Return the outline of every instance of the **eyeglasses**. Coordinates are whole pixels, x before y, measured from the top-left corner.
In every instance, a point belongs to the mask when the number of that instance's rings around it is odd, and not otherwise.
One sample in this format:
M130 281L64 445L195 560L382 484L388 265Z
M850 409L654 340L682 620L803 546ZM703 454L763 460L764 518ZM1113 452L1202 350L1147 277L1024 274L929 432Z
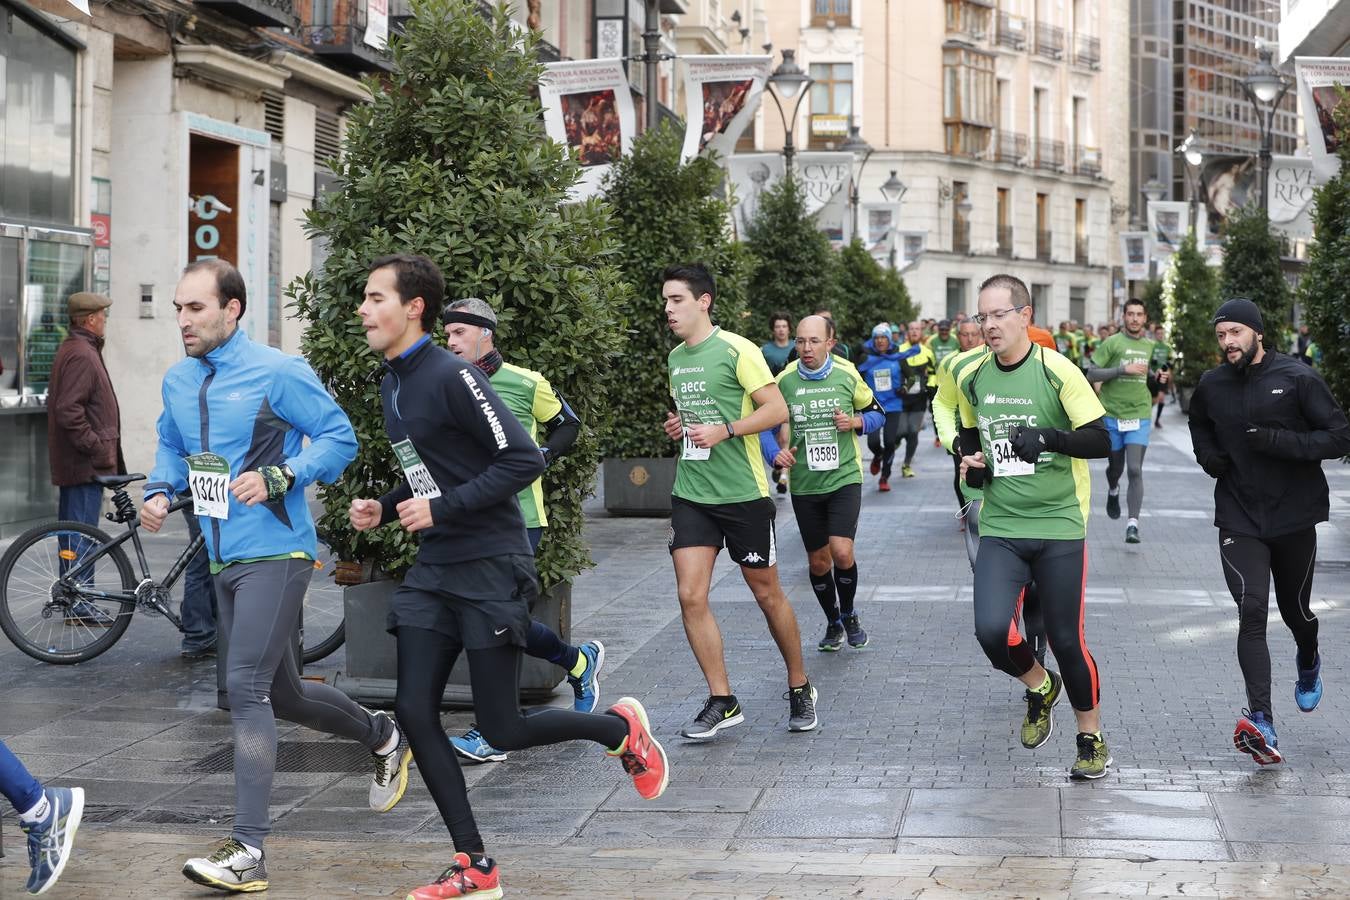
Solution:
M827 342L826 341L818 338L795 338L795 344L799 347L817 347Z
M1023 306L1015 306L1006 309L994 311L986 314L977 314L973 317L976 322L982 326L991 320L995 323L1001 322L1010 314L1027 307Z

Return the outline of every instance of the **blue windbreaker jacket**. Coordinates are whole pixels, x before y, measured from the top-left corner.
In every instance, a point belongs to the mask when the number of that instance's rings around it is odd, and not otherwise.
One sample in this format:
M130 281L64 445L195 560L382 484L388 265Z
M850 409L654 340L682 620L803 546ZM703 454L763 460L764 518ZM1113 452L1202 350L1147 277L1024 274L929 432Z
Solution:
M281 499L248 507L229 496L229 519L202 518L210 558L217 565L296 552L316 554L316 532L302 488L315 481L333 482L355 457L357 446L352 425L303 358L251 342L242 329L203 358L185 358L167 371L162 384L163 411L157 422L158 442L155 467L143 492L146 499L160 492L172 496L188 490L186 457L202 452L217 453L229 462L231 479L262 466L288 464L295 476L295 486Z

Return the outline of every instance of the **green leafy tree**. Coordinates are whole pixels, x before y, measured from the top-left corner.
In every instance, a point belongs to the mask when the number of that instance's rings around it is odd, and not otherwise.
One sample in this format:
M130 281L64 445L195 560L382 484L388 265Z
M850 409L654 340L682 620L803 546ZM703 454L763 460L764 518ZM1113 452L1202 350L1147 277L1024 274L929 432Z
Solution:
M675 455L679 445L669 440L660 426L670 405L666 357L676 341L667 328L662 297L662 274L667 265L701 261L714 276L717 287L713 319L736 333L743 329L749 258L730 234L731 203L723 193L724 172L712 159L700 157L683 166L679 163L684 132L664 123L634 140L632 151L615 165L605 187L615 232L620 241L617 264L622 276L636 290L625 295L620 311L628 338L626 353L609 360L602 373L610 404L624 414L601 438L604 457L662 457Z
M399 472L383 427L378 387L381 359L367 347L356 312L371 259L392 252L421 253L434 259L445 273L447 297L479 296L499 314L498 345L506 358L543 372L576 409L585 427L571 455L551 465L544 479L550 522L537 562L545 588L568 579L591 563L582 538L581 502L591 488L598 455L597 435L611 426L615 408L605 401L601 372L624 347L618 312L630 294L617 269L618 248L604 204L599 200L569 205L564 201L580 170L565 148L546 138L536 88L541 69L535 55L535 36L516 33L503 7L486 20L473 0L417 0L405 35L391 38L394 69L384 85L368 80L372 101L351 109L341 158L333 163L340 187L324 196L308 217L308 231L327 242L331 252L322 267L288 287L296 309L308 323L302 345L307 358L353 422L361 449L338 483L320 490L325 509L320 524L340 558L373 561L380 570L396 575L411 563L415 541L395 526L355 534L346 522L350 499L388 490Z
M880 264L868 251L861 240L855 239L843 248L839 255L839 293L847 298L850 334L860 334L863 341L870 335L870 328L879 322L907 322L917 315L905 283L896 271Z
M1311 336L1322 353L1319 368L1341 407L1350 410L1350 142L1342 141L1337 150L1340 166L1338 174L1315 191L1314 241L1310 247L1307 266L1299 285L1299 298ZM1337 85L1340 100L1333 112L1337 128L1350 129L1350 97L1345 89Z
M1220 283L1220 300L1241 297L1250 299L1260 308L1265 329L1265 347L1287 350L1289 337L1288 326L1292 300L1290 287L1281 267L1282 239L1270 231L1268 215L1255 204L1230 214L1225 225L1224 254Z
M1173 371L1177 387L1194 388L1204 371L1219 364L1220 360L1212 320L1218 306L1217 287L1214 274L1197 248L1195 234L1191 230L1173 256L1162 278L1165 323L1176 359Z
M749 290L750 315L747 335L758 341L767 340L770 330L769 318L776 310L786 311L795 321L821 307L830 309L840 329L840 339L850 338L868 325L854 319L851 305L840 289L839 255L831 247L828 237L820 231L814 215L807 214L805 194L798 179L783 178L761 193L755 215L746 231L746 246L754 260Z
M1149 322L1164 323L1165 315L1163 300L1163 282L1161 278L1154 278L1144 282L1140 297L1144 302Z

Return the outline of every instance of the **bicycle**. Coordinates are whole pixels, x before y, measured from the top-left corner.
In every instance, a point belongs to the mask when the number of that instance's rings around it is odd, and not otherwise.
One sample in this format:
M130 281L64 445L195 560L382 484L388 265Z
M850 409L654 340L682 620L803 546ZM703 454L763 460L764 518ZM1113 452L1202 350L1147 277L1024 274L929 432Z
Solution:
M170 591L206 542L201 533L182 551L163 580L153 579L140 538L138 512L125 487L147 476L138 474L95 476L95 482L113 491L114 512L105 514L108 520L128 527L115 538L93 526L75 521L56 521L33 527L19 536L0 559L0 628L15 646L30 657L52 664L74 664L92 660L113 646L126 631L137 608L163 616L182 632L182 620L170 606ZM342 592L330 576L312 584L306 594L302 616L302 659L307 664L333 653L346 640ZM142 574L138 580L123 545L132 542ZM170 515L191 505L191 497L171 503ZM322 551L315 570L327 568Z

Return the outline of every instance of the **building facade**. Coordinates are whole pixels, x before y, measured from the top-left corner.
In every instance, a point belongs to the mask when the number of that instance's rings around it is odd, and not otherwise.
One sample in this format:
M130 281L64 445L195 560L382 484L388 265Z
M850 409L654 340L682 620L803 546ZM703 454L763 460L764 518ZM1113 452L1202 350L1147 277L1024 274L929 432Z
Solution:
M1033 287L1038 321L1076 320L1097 323L1112 314L1114 224L1125 195L1113 196L1113 181L1124 179L1122 156L1107 147L1127 130L1126 106L1114 101L1126 60L1123 42L1106 29L1120 18L1117 0L951 0L917 3L862 3L855 0L763 0L773 52L790 48L813 79L793 135L798 148L837 149L848 135L850 122L874 150L859 178L859 233L869 244L888 239L899 244L904 278L923 315L941 317L974 310L978 283L995 272L1013 272ZM760 150L781 148L785 134L776 107L766 100L754 140ZM899 206L886 203L879 189L894 170L907 189Z

